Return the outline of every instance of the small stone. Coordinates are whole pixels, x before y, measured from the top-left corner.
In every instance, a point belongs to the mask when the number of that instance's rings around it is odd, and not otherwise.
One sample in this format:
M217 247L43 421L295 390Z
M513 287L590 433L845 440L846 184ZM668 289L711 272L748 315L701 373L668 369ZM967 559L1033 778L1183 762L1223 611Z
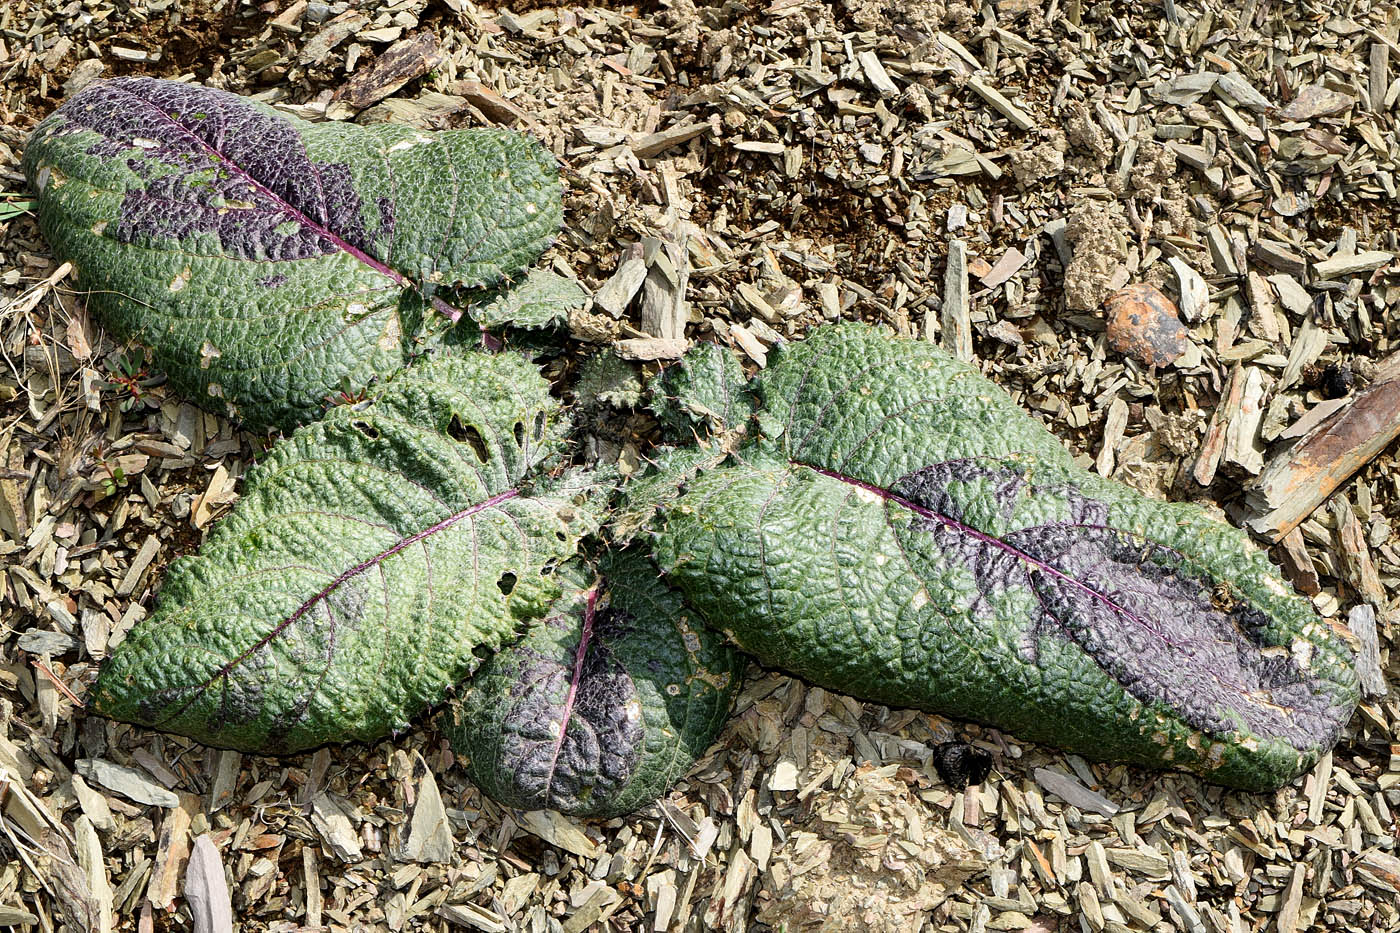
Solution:
M551 809L525 812L516 819L520 827L550 844L585 859L595 859L603 849L588 836L577 822Z
M33 655L49 657L62 656L75 647L77 643L74 638L63 633L36 629L32 629L20 635L16 643L18 648Z
M737 324L730 327L730 334L734 342L752 359L761 367L765 366L767 349L747 328Z
M1271 109L1272 103L1256 89L1238 72L1225 72L1216 79L1214 89L1232 99L1241 107L1259 111Z
M443 802L432 773L429 769L424 774L420 782L412 817L409 836L404 853L406 858L419 862L432 863L446 863L450 861L454 846L450 827Z
M1127 266L1131 228L1122 208L1115 202L1106 203L1082 198L1068 213L1064 235L1072 256L1064 272L1064 287L1066 306L1072 310L1092 311L1116 290L1128 284L1129 276Z
M1049 143L1042 143L1023 150L1014 150L1008 154L1014 176L1022 187L1029 187L1060 175L1065 171L1064 151Z
M66 95L71 97L102 76L104 65L100 59L85 59L75 66L63 88Z
M115 830L116 824L105 796L89 786L79 774L73 774L70 785L83 813L87 816L94 828L105 833Z
M258 74L282 60L280 53L272 49L263 49L250 56L243 62L243 66L249 74Z
M884 97L896 96L899 92L899 88L893 81L874 51L865 51L856 56L871 87Z
M1278 116L1287 121L1303 121L1342 112L1355 102L1352 96L1318 85L1308 85L1300 90L1294 100L1280 110Z
M1032 773L1037 783L1044 788L1077 808L1098 813L1106 817L1111 817L1119 813L1120 807L1109 799L1087 787L1068 775L1046 768L1035 768Z
M1029 258L1013 246L1005 252L995 264L979 277L985 287L994 288L1004 283L1013 277L1027 262Z
M1314 264L1314 272L1319 279L1325 280L1372 272L1392 262L1395 258L1395 254L1387 251L1371 250L1347 255L1338 255Z
M795 791L798 787L797 779L798 775L795 763L789 759L783 759L778 762L774 768L769 780L769 789L775 791Z
M137 803L170 808L180 805L177 795L134 769L99 759L78 759L76 769L79 774Z
M186 869L183 892L192 916L195 933L230 933L234 928L230 894L221 856L210 834L204 833L195 840Z
M626 259L620 263L616 271L593 297L594 307L607 313L616 318L620 318L627 307L641 288L647 276L647 266L641 256Z
M1295 217L1305 212L1311 208L1311 199L1305 190L1304 192L1285 192L1274 198L1271 204L1274 211L1284 217Z
M1357 653L1356 666L1358 677L1364 693L1367 697L1385 696L1388 692L1388 686L1381 666L1375 610L1370 604L1354 606L1350 611L1347 622L1348 627L1361 645Z
M351 819L347 804L330 793L321 792L312 799L310 817L312 825L333 854L343 862L357 862L362 857L362 849Z
M116 58L124 61L139 62L147 61L150 56L143 50L112 45L108 47L109 52Z
M1187 333L1172 302L1155 287L1140 283L1125 287L1109 296L1105 303L1108 316L1107 334L1110 346L1117 351L1152 366L1165 366L1175 361L1186 351Z
M308 23L313 24L320 24L330 17L332 12L330 6L320 0L310 0L305 9L303 15L303 20Z
M957 358L966 362L973 360L973 349L971 337L968 263L965 242L959 238L949 243L947 265L945 271L943 302L941 318L941 345ZM932 339L931 320L925 327L925 336Z
M621 359L639 361L650 361L668 359L679 359L689 347L689 341L683 338L642 337L625 339L617 342L616 350Z
M1174 257L1168 261L1176 276L1178 281L1181 300L1180 309L1182 316L1192 323L1198 323L1208 318L1209 304L1209 290L1204 278L1181 259Z
M1312 308L1312 298L1293 276L1284 273L1280 273L1266 278L1273 285L1281 303L1291 313L1302 316Z

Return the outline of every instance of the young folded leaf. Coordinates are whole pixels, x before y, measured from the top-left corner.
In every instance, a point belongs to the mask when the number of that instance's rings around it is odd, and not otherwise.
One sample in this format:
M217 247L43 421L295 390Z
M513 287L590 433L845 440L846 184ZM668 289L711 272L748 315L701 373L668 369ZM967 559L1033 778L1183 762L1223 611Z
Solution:
M787 669L815 683L892 705L913 706L984 722L1095 758L1190 769L1216 782L1259 790L1277 787L1308 767L1336 740L1359 699L1350 651L1241 532L1211 519L1194 506L1159 502L1077 468L1055 438L997 387L926 342L895 339L866 326L828 327L777 353L755 384L760 437L689 483L683 496L664 506L654 556L684 597L764 664Z
M480 292L463 309L483 330L510 327L533 329L557 326L568 320L569 310L587 305L591 294L576 281L542 269L533 269L519 282Z
M743 427L753 412L753 402L744 371L732 352L713 343L701 343L690 349L680 361L665 368L651 386L651 407L670 437L678 443L687 443L694 435L710 433L721 435L731 430Z
M629 813L659 797L703 754L725 723L742 677L744 660L661 582L655 566L642 554L624 551L604 556L596 579L587 577L582 567L573 567L574 585L522 641L498 652L471 680L463 700L449 709L443 727L473 781L496 801L523 809L555 809L567 814L605 818Z
M754 401L742 368L731 352L714 344L702 343L690 349L680 361L665 368L649 384L650 406L663 427L665 437L677 445L654 448L648 455L649 469L631 478L605 528L613 542L624 546L651 523L657 511L678 497L695 474L721 463L740 440L754 411Z
M288 753L330 742L377 739L406 723L474 670L484 657L545 612L559 591L552 571L598 523L585 485L572 480L530 486L557 457L566 426L542 376L519 355L472 355L418 365L377 389L367 405L334 408L326 418L279 443L249 473L237 508L216 526L198 555L175 560L163 584L156 612L137 626L102 668L90 702L103 715L190 736L207 744L267 753Z
M514 278L549 244L562 219L560 182L553 158L533 138L504 130L468 130L433 133L393 124L308 123L253 100L199 86L145 78L122 78L91 84L40 123L26 147L22 168L37 198L40 226L59 257L71 261L105 324L119 336L148 345L175 388L192 400L256 424L287 426L318 416L329 396L348 386L354 391L403 367L423 336L425 303L455 315L434 293L445 287L491 286Z

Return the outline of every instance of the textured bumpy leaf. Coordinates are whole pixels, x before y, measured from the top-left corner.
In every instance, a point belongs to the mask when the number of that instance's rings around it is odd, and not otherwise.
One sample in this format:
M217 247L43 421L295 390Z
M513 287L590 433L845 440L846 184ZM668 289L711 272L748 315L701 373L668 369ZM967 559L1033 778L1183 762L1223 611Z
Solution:
M400 369L416 345L424 305L439 288L490 286L516 275L544 249L562 221L560 184L554 160L531 138L507 131L471 130L432 133L390 124L307 123L254 101L217 90L145 78L121 78L89 85L39 125L25 150L24 171L37 196L40 226L58 255L73 262L96 310L117 335L145 343L183 395L253 422L286 425L318 415L327 396L347 385L358 388Z
M545 270L531 270L519 284L491 290L468 306L466 311L481 328L492 329L507 326L526 328L544 328L558 325L567 320L569 311L587 304L590 294L576 281Z
M613 541L625 545L651 523L657 513L676 499L695 475L724 461L747 429L747 421L754 413L754 400L741 366L730 352L714 344L696 344L678 362L661 370L648 386L649 406L661 422L666 437L676 445L660 446L649 453L648 470L631 478L606 527Z
M1359 698L1350 651L1239 531L1212 520L1194 506L1159 502L1077 468L1055 438L995 386L928 343L895 339L860 325L824 329L777 355L755 384L764 436L741 449L726 465L701 473L665 512L656 547L656 560L691 603L758 659L829 687L893 705L914 706L981 721L1097 758L1186 767L1218 782L1254 789L1275 788L1315 761L1336 739Z
M213 745L277 754L344 740L373 740L401 727L478 666L480 659L543 614L559 592L552 571L594 522L584 486L568 478L532 489L527 485L556 456L564 427L543 378L521 357L474 355L418 365L380 387L366 405L334 408L326 418L277 444L248 474L240 503L213 531L198 555L177 559L166 577L155 613L136 627L103 667L91 702L101 714L183 734Z
M574 390L576 401L581 408L594 409L604 406L627 408L635 407L642 397L642 382L635 365L622 359L613 350L604 350L590 357L583 362Z
M679 362L665 368L652 386L652 407L658 418L676 440L684 442L697 430L723 432L743 425L752 413L753 404L743 369L731 352L715 344L703 343L691 348Z
M623 551L602 560L599 580L575 579L575 586L522 641L497 653L474 677L462 702L447 712L445 730L475 783L498 802L524 809L550 808L574 815L608 817L629 813L659 796L709 747L727 717L741 679L743 659L659 581L656 569L645 556Z

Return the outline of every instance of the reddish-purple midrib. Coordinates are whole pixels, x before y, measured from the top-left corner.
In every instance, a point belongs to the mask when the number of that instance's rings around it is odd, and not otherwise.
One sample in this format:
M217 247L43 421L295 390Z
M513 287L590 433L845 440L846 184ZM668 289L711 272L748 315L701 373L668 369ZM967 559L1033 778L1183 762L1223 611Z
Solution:
M344 571L317 593L305 601L290 615L237 657L224 665L193 693L190 699L166 719L172 719L182 714L204 690L264 647L347 581L418 542L452 526L463 520L519 495L519 489L511 489L454 513L429 527L404 538L370 558Z
M401 287L418 289L412 281L386 264L374 258L296 208L273 192L239 165L228 159L210 144L146 99L134 94L129 95L146 105L149 109L223 164L270 200L337 248L391 279ZM435 309L449 317L454 323L460 319L462 312L438 298L434 298L429 301Z
M555 741L545 782L546 804L549 790L566 735L576 701L584 663L591 640L599 588L596 584L588 591L584 611L582 630L576 653L572 675L561 712L559 733Z
M913 502L887 489L830 469L792 459L792 465L807 467L815 472L877 495L883 500L897 504L920 516L937 522L1009 554L1081 591L1149 631L1168 644L1176 644L1159 632L1148 620L1063 571L1017 547L950 517Z

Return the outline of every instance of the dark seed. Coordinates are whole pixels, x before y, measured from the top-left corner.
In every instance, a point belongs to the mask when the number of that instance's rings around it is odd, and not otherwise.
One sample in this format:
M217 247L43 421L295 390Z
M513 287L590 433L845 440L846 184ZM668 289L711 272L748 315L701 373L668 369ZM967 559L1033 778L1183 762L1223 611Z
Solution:
M1346 362L1334 363L1327 364L1322 373L1319 382L1320 391L1326 399L1337 399L1348 395L1353 385L1354 379L1350 364Z
M959 791L970 785L981 785L989 775L992 764L992 756L987 752L960 741L952 741L935 746L933 753L933 763L941 779L952 788Z

